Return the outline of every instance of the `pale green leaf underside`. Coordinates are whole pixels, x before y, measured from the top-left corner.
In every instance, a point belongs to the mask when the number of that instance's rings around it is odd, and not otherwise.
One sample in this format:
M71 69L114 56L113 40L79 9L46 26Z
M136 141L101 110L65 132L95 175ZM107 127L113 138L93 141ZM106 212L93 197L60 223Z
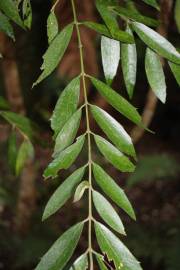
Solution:
M84 194L85 190L89 188L89 182L87 181L82 181L78 186L76 189L74 196L74 202L76 202L80 200Z
M110 85L112 82L117 72L118 67L120 58L120 42L109 38L104 36L102 36L101 39L101 53L103 68L106 80L106 82Z
M119 150L125 153L134 157L136 157L135 150L131 139L124 129L115 119L102 109L96 106L92 105L91 107L91 111L95 120L107 136Z
M55 133L55 135L56 137L58 133L62 128L68 120L73 114L76 110L78 105L80 92L80 78L79 76L75 78L66 86L66 87L63 91L58 100L55 107L51 120L51 127Z
M121 58L122 58L121 62L121 66L125 83L125 84L129 97L132 98L136 81L137 63L137 56L136 45L134 44L128 44L122 43L121 46ZM131 29L127 25L126 31L132 33Z
M166 86L165 77L161 62L158 55L150 49L148 47L146 51L145 62L145 68L148 81L152 89L156 96L160 99L162 103L165 103L166 101Z
M116 148L110 143L102 137L98 135L94 135L95 141L99 150L110 163L116 168L122 172L133 172L135 169L135 165L125 156Z
M99 214L104 221L112 228L119 233L125 235L125 232L123 224L119 216L112 206L99 192L95 191L93 191L93 201L96 209Z
M43 257L38 265L35 269L36 270L62 270L67 263L71 257L76 247L83 229L83 224L82 222L75 225L69 229L64 233L61 236L53 245L49 250Z
M177 64L180 64L180 55L172 44L166 39L158 33L147 26L143 24L136 22L132 22L132 24L133 28L143 42L149 47L163 57L168 59L168 60L173 62Z
M100 270L108 270L108 269L104 263L103 261L103 257L100 255L96 254L96 258L99 266L100 268Z
M49 200L45 208L42 219L44 220L46 219L60 209L72 195L76 187L81 180L85 172L85 167L81 167L83 168L80 168L74 172L58 187Z
M112 232L99 222L95 222L95 228L97 240L102 252L106 254L107 254L108 258L113 261L116 267L116 269L123 269L123 268L127 270L142 270L140 264L127 248Z
M58 173L61 169L66 169L70 167L78 156L81 151L84 144L85 139L85 135L83 135L79 137L76 142L67 148L58 155L48 166L45 170L43 176L46 178L52 177L56 177Z
M94 163L93 164L93 172L95 179L97 183L107 196L113 201L128 214L131 218L136 219L134 211L132 207L132 206L123 190L119 187L111 177L98 165Z

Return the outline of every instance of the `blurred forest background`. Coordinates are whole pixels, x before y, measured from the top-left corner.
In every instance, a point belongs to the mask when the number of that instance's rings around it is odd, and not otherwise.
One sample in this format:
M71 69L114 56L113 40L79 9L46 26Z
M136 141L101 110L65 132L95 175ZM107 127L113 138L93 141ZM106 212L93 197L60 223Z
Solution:
M0 269L13 270L31 270L59 235L78 220L85 217L87 209L87 202L85 198L72 206L72 200L57 214L44 223L41 222L42 213L47 200L58 185L68 173L62 172L58 179L43 182L42 172L51 158L52 150L52 133L50 129L49 120L58 97L64 87L71 78L79 73L79 56L76 41L76 35L72 37L71 43L62 62L55 73L38 86L31 90L32 85L39 74L43 54L47 47L46 22L52 3L50 0L31 0L33 12L33 21L31 31L24 31L15 25L16 42L14 43L2 33L0 33L0 50L4 56L0 63L0 95L7 99L12 111L27 115L36 125L35 155L34 160L29 161L19 177L14 176L10 169L8 157L8 142L11 131L11 127L0 118ZM153 117L150 127L156 134L147 133L142 134L121 116L117 115L89 85L89 98L92 103L98 104L115 116L133 136L139 160L135 173L131 175L119 173L107 165L95 148L94 154L99 163L103 164L112 176L119 181L119 185L125 189L137 213L137 222L132 222L127 216L120 213L125 224L128 237L122 239L141 262L144 270L180 270L180 264L180 156L180 90L168 66L164 66L168 88L167 93L167 103L164 105L159 102L149 90L144 68L145 45L137 38L138 62L138 73L136 89L132 103L143 113L145 107L146 122L150 121L149 114ZM88 73L96 75L103 79L100 51L100 37L89 30L82 28L86 69ZM163 0L160 18L163 25L156 30L167 37L175 46L180 48L180 41L177 27L174 17L174 1L168 0ZM77 0L80 20L100 21L99 17L94 7L94 1L87 1ZM59 19L60 29L72 19L71 9L68 1L62 0L56 10ZM112 86L128 99L120 67L114 85ZM138 8L145 14L155 17L159 16L157 11L137 0ZM77 253L86 248L86 235L81 240L80 246ZM86 150L84 150L77 164L86 157ZM94 124L93 128L100 132Z

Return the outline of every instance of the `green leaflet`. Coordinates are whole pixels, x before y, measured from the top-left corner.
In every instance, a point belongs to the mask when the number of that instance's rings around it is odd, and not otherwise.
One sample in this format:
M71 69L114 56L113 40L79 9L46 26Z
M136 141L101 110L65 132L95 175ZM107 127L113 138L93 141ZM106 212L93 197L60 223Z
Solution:
M126 117L136 124L140 126L142 126L141 117L134 106L132 106L129 102L107 85L99 80L92 77L91 76L91 81L94 86L98 91L107 101L109 103L118 111L124 115Z
M80 78L79 76L75 78L66 86L66 87L60 96L55 107L51 120L51 127L55 133L55 137L57 135L68 120L73 114L76 110L79 102L80 88Z
M97 183L107 196L109 196L112 200L113 201L128 214L131 218L135 220L136 219L134 211L132 207L132 206L123 190L119 187L111 177L98 165L94 163L93 164L93 172L95 179Z
M99 214L106 223L112 228L121 234L125 235L124 227L120 218L117 213L109 202L99 193L95 191L93 191L93 201L96 209Z
M124 31L119 30L114 32L113 37L107 27L105 25L88 21L86 21L82 23L87 27L99 33L100 34L113 39L127 43L134 43L134 39L133 36L130 35Z
M14 40L15 40L15 38L13 28L10 22L9 21L9 20L4 14L0 12L0 31L3 31L7 35Z
M113 38L114 33L118 31L119 31L119 27L116 19L113 13L109 10L109 6L113 5L115 1L109 0L111 1L108 1L96 0L96 7L102 18L110 32Z
M42 219L44 220L46 219L53 214L63 206L66 202L72 195L77 185L82 179L83 176L85 172L85 168L87 168L85 166L78 169L74 172L58 187L49 200L45 208Z
M58 23L56 16L53 10L49 15L48 17L47 24L47 31L48 39L49 45L53 39L57 36L59 30Z
M107 136L119 150L125 153L134 157L136 157L136 155L134 147L132 141L130 137L126 132L122 126L111 116L106 112L97 106L91 105L91 111L95 120Z
M3 1L0 1L0 10L2 10L5 14L8 17L17 24L21 27L24 28L24 26L23 21L22 21L20 16L19 15L18 9L16 5L15 1L11 0L7 0Z
M125 83L126 87L128 93L130 98L132 98L136 81L137 63L137 58L136 45L134 44L128 44L122 43L121 46L121 54L122 62L121 66ZM129 33L133 34L129 26L127 26L126 31Z
M17 143L16 132L12 131L12 132L9 137L8 142L8 163L12 172L14 173L15 171L16 162L17 154Z
M100 151L109 162L116 168L122 172L133 172L135 169L135 165L125 156L116 148L113 145L103 138L97 135L94 135L95 141L97 146Z
M76 202L80 200L84 194L85 190L89 188L89 183L88 181L84 181L80 183L76 189L74 196L74 201L72 202Z
M179 86L180 86L180 65L177 65L171 62L168 62L172 72Z
M31 29L32 21L32 10L30 0L24 0L23 3L22 11L23 13L23 21L25 26L29 29Z
M163 57L166 58L172 62L177 63L175 64L180 64L180 55L172 44L162 36L150 28L143 24L136 22L132 22L132 26L134 30L146 45L159 54Z
M180 33L180 0L176 0L174 14L175 12L175 19L178 30Z
M0 114L2 117L12 125L18 128L20 131L21 132L30 139L32 139L33 135L32 125L31 121L27 118L21 115L17 114L13 112L5 111L1 111Z
M70 41L72 35L73 29L73 24L69 24L57 35L51 43L49 47L43 57L44 62L43 63L41 67L41 71L42 69L43 71L40 76L37 80L33 85L33 87L39 83L51 74L57 66L64 54Z
M25 140L21 145L17 154L16 163L16 175L18 176L21 172L27 161L33 159L34 155L34 150L33 146L29 140Z
M36 270L62 270L67 263L71 257L76 247L83 229L83 223L81 222L68 229L65 233L64 232L61 236L53 245L49 250L43 257L38 265L35 269Z
M101 270L108 270L108 269L105 265L103 261L103 257L101 255L97 254L96 253L96 258L99 266Z
M77 259L69 270L84 270L88 269L88 258L87 254L84 254L82 255Z
M115 263L116 269L123 269L123 268L127 270L142 270L140 264L127 248L110 230L100 223L99 222L95 222L95 230L98 243L103 253L107 254L107 257Z
M161 62L157 54L150 49L148 47L146 51L145 64L145 68L148 81L152 89L156 96L160 99L162 103L165 103L166 101L166 85L164 73Z
M120 45L119 41L114 40L104 36L102 36L101 39L101 52L103 68L107 84L111 85L112 82L117 72L118 67L120 58Z
M134 11L131 9L124 8L119 6L115 7L113 9L117 15L118 14L121 18L125 17L127 21L127 19L131 19L138 22L145 23L143 24L151 26L155 27L159 25L159 22L155 19L145 16L144 16L139 13L140 12Z
M79 127L82 113L82 110L77 110L66 123L63 127L59 133L56 138L54 151L53 156L57 156L58 152L59 153L72 143L74 141L77 131Z
M45 170L43 176L46 178L53 177L53 178L57 176L59 170L60 171L62 169L66 169L70 167L77 157L82 149L85 139L85 135L81 135L83 136L78 137L77 141L73 144L60 153L48 166Z
M142 0L142 1L151 6L156 8L158 11L160 9L158 3L157 5L157 1L155 0Z

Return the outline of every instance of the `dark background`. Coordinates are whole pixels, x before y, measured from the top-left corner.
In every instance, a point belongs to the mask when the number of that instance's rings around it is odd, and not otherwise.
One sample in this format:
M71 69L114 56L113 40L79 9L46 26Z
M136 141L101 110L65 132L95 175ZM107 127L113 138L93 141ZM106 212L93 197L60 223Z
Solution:
M37 125L37 139L35 143L36 155L33 164L28 170L25 175L17 178L10 172L7 157L7 141L10 129L7 125L1 124L0 159L0 269L13 270L32 270L41 257L48 249L57 237L70 226L86 216L87 208L87 200L86 196L78 203L72 205L72 200L67 204L54 216L44 223L40 222L43 209L49 197L59 184L71 171L61 173L58 179L43 183L42 172L50 160L53 146L52 135L49 125L49 120L57 98L71 77L79 73L79 57L77 48L71 44L62 63L56 72L31 91L32 82L38 77L43 54L47 47L46 26L46 20L52 3L47 0L32 0L33 12L33 23L31 31L24 32L15 26L17 42L13 44L6 39L9 49L10 61L15 61L18 67L21 92L24 100L23 109L26 113ZM167 85L167 101L165 105L158 102L154 112L154 116L150 127L156 134L146 132L136 144L138 158L137 169L133 175L119 173L104 160L94 146L94 156L126 191L133 205L137 215L137 222L130 220L124 213L117 209L126 228L127 236L122 238L132 252L137 256L145 270L180 270L180 264L180 170L179 166L180 154L180 145L179 141L180 133L180 90L167 64L164 68ZM85 46L86 69L90 74L94 74L103 80L99 44L100 38L86 29L82 33ZM137 82L132 103L142 112L146 104L148 85L144 69L144 59L145 47L143 43L137 39L138 61L138 69ZM89 98L91 102L100 105L122 123L130 133L134 126L106 104L93 88L89 85ZM98 22L99 18L93 7L92 1L77 1L80 18L89 18ZM180 44L179 34L174 20L173 5L167 28L168 38L177 48ZM70 6L64 2L56 9L61 29L71 18ZM125 89L120 67L113 85L122 95L128 98ZM4 80L5 74L1 62L0 87L0 94L7 98L7 92ZM157 11L137 1L141 10L148 15L157 16ZM87 248L87 239L85 230L78 248L76 255ZM86 149L84 149L75 166L82 162L86 157ZM22 177L29 179L29 175L33 176L33 181L27 182L24 187L21 183ZM92 122L92 126L96 133L100 131ZM19 198L24 191L27 197ZM71 41L76 45L76 36ZM81 131L85 128L82 123Z

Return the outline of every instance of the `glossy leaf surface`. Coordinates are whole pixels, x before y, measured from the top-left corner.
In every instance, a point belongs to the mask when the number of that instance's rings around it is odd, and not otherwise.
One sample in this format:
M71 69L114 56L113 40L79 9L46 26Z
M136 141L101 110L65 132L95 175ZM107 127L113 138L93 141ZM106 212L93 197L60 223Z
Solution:
M95 141L99 150L110 163L116 168L122 172L133 172L135 168L135 165L125 156L116 148L113 145L103 138L97 135L94 135Z
M34 86L41 82L43 80L51 74L57 66L60 61L62 58L66 50L71 38L73 29L73 25L71 24L69 24L57 35L51 43L49 47L43 57L43 63L41 67L41 71L42 69L43 71L37 80L33 85Z
M134 157L136 157L135 150L132 141L130 137L126 132L122 126L110 115L102 109L96 106L92 105L91 107L91 111L95 120L107 136L119 150L125 153Z
M100 247L103 253L107 254L107 257L115 263L116 269L123 269L123 268L127 270L142 270L142 269L139 263L136 259L127 248L110 230L100 223L96 222L95 223L95 228L97 240Z
M152 89L155 94L161 101L161 102L165 103L166 99L166 85L164 73L161 62L157 54L150 49L148 47L146 51L145 64L145 68L148 81Z
M137 22L132 22L132 24L133 28L143 42L149 47L160 55L175 63L180 64L180 55L172 44L166 39L158 33L153 30L145 25Z
M46 219L53 214L63 206L66 202L72 195L76 187L81 180L85 172L85 167L81 167L83 168L80 168L74 172L58 187L49 200L45 208L42 219L44 220Z
M73 265L69 270L84 270L88 269L88 258L87 254L84 254L82 255L75 261Z
M55 133L55 137L73 114L76 110L78 105L80 92L80 80L79 76L75 78L69 83L60 96L55 107L51 120L51 127Z
M69 229L64 233L61 236L53 245L49 250L42 258L35 270L62 270L67 263L71 257L76 247L83 229L83 223L78 223Z
M63 150L73 142L77 133L78 128L79 128L82 112L83 111L79 110L73 114L69 120L68 120L59 133L56 138L54 152L53 156L56 156Z
M93 201L96 209L99 214L104 221L112 228L116 231L122 234L125 234L124 227L120 218L117 213L112 206L99 192L95 191L93 191Z
M136 124L141 126L142 125L141 121L141 117L134 106L133 106L125 99L111 88L107 85L99 80L91 77L91 80L94 86L98 91L107 101L109 103L117 110L121 113L126 117Z
M101 39L101 52L103 68L106 80L106 82L110 85L112 82L117 72L118 67L120 58L120 45L119 41L114 40L104 36L102 36Z
M128 44L122 43L121 46L121 56L122 60L121 65L124 79L127 91L130 98L132 98L136 81L137 63L137 56L136 45L134 44ZM127 26L126 31L132 34L132 32L128 25L128 27Z
M132 207L132 206L123 190L119 187L111 177L98 165L94 163L93 164L93 172L95 179L97 183L107 196L109 196L112 200L113 201L128 214L131 218L136 219L134 211Z

